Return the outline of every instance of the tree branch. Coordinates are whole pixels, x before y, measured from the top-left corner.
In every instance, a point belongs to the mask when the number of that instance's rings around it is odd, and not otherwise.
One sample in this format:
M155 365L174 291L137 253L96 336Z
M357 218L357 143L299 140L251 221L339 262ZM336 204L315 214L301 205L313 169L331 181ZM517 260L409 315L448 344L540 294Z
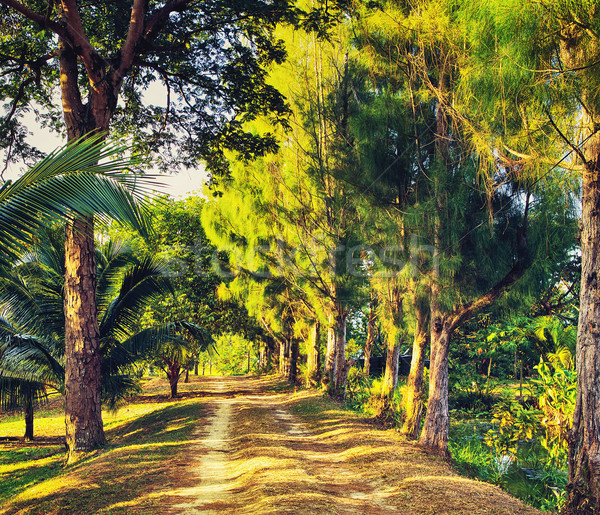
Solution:
M525 210L523 216L523 220L517 232L517 261L508 273L485 294L474 301L465 304L453 310L452 314L448 318L451 331L455 329L466 320L472 316L477 312L493 304L499 296L523 277L529 265L529 255L526 235L527 231L530 200L530 192L527 193Z
M154 38L168 18L171 13L176 12L180 12L186 9L193 0L173 0L168 2L161 8L151 15L146 24L144 34L144 38L149 40Z
M68 37L68 32L59 24L48 19L45 14L43 15L36 12L30 9L16 0L0 0L0 4L2 4L13 9L28 19L38 24L43 27L51 30L58 35L64 37Z
M115 76L115 83L120 83L132 64L135 57L135 49L141 38L144 32L145 0L134 0L132 8L128 33L125 41L121 50L121 61Z
M80 17L76 0L61 0L67 23L67 34L66 38L72 45L76 53L82 58L90 81L93 85L100 82L104 79L104 72L103 68L97 66L97 62L101 58L86 36Z

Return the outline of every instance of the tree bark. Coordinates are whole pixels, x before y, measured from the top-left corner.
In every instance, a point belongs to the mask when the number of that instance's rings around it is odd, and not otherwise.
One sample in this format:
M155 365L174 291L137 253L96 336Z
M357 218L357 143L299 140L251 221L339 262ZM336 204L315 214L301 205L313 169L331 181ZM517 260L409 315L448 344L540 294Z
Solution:
M297 380L298 374L298 367L299 345L299 339L292 337L290 340L289 350L289 354L288 361L289 359L288 373L286 378L290 383L295 384Z
M397 377L400 348L402 343L399 332L395 332L388 335L387 351L385 372L382 386L381 397L389 401L393 396L394 391L397 385Z
M423 409L423 382L425 355L427 345L429 341L428 332L428 318L427 311L415 305L416 323L412 350L411 367L407 383L403 405L404 417L401 432L411 439L417 439L420 427Z
M306 386L310 388L317 388L320 380L320 323L316 320L309 331L307 350L307 371Z
M600 380L600 291L599 275L600 271L600 135L596 134L590 137L586 146L586 156L588 160L582 183L582 209L581 258L582 262L580 304L576 359L577 381L577 397L572 428L568 434L569 450L569 481L567 487L567 502L564 513L573 514L600 513ZM587 121L592 131L592 120L588 117Z
M327 389L328 393L335 397L344 397L344 392L343 383L344 369L346 362L345 350L346 346L346 314L343 309L339 309L334 313L330 314L329 320L327 349L325 374L322 382Z
M448 360L449 346L452 329L442 315L437 314L433 320L431 331L431 347L428 408L419 443L444 456L448 456L449 407L448 402Z
M180 371L181 367L178 362L167 363L167 379L169 380L170 388L170 397L173 399L177 397L178 393L178 384L180 376Z
M27 441L32 441L34 438L34 416L33 399L31 398L31 394L29 394L24 410L25 422L25 430L24 439Z
M279 340L279 364L278 362L279 375L286 377L287 375L287 368L288 364L286 358L289 353L289 347L290 341L287 337Z
M298 340L289 333L280 343L281 352L280 353L280 374L288 381L295 384L297 377L297 365L299 350Z
M93 218L78 218L67 224L65 247L65 284L64 301L65 323L65 402L66 440L69 463L75 461L80 453L92 450L105 444L101 408L101 361L96 306L96 272ZM68 140L72 141L96 129L106 130L112 113L106 93L109 84L91 91L88 100L88 106L84 107L81 97L78 81L78 56L70 43L61 37L59 41L59 59L62 102ZM82 31L78 36L85 38Z
M95 298L96 286L96 267L93 237L93 219L74 219L67 226L65 246L65 283L64 287L65 341L65 389L66 441L69 452L68 462L75 460L78 453L89 451L105 444L101 408L101 357Z
M370 373L370 361L372 353L372 350L376 335L376 324L377 318L375 305L375 301L372 297L372 299L369 306L369 310L367 332L367 336L365 344L364 355L364 359L363 374L368 377Z
M336 354L336 344L334 322L334 315L330 312L327 333L327 342L323 383L328 389L333 386L336 375L336 365L337 361Z
M347 331L346 322L346 315L341 313L336 316L336 324L334 328L336 351L336 365L335 388L335 393L343 397L345 389L344 371L346 364L346 335Z

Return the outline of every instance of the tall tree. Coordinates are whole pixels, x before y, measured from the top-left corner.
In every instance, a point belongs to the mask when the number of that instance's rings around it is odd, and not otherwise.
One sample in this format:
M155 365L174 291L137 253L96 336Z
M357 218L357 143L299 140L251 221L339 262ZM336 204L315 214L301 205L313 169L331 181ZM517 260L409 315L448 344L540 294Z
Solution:
M596 2L588 1L576 2L559 1L466 3L461 10L465 14L462 20L468 27L468 44L472 49L476 71L468 82L472 92L482 93L480 106L487 106L488 125L504 126L506 130L496 149L523 165L535 170L541 164L560 170L564 177L577 171L581 180L581 228L580 235L582 267L577 352L578 393L572 428L569 434L569 477L566 513L597 513L600 509L600 434L598 419L600 392L597 379L600 369L597 357L600 344L597 321L600 310L597 275L600 253L599 184L600 141L597 128L600 120L598 65L600 61L600 10ZM516 134L520 136L518 140L506 141Z
M289 18L291 9L287 1L270 2L264 1L239 2L174 0L159 2L140 0L124 3L105 2L84 4L71 0L43 4L36 1L3 0L0 4L0 16L3 36L0 42L1 98L10 100L1 127L9 159L17 153L30 154L35 151L27 144L20 117L28 109L33 109L43 124L63 130L69 141L97 131L105 133L112 127L120 135L131 135L139 146L149 150L164 149L163 156L176 149L176 160L190 166L201 157L208 158L213 168L221 169L220 148L233 144L245 155L254 155L274 146L272 138L252 135L241 130L239 118L251 119L257 115L271 113L277 121L286 111L282 97L265 82L264 66L283 58L284 52L280 43L271 38L275 23ZM66 339L66 411L67 439L71 460L78 453L102 445L105 441L100 410L100 367L98 328L95 303L95 272L92 217L74 218L67 228L65 300ZM166 107L149 106L142 93L151 83L159 81L165 85ZM61 98L62 114L55 104L57 95Z

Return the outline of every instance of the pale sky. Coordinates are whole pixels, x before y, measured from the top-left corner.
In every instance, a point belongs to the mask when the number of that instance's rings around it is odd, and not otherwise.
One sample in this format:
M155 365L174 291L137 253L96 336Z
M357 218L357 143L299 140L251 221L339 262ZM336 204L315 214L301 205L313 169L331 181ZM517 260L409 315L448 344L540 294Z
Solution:
M192 193L200 191L203 187L206 174L202 169L196 170L183 170L176 174L169 174L161 175L157 181L164 185L160 191L176 197L185 197ZM57 134L41 127L31 112L24 116L23 121L33 135L27 141L32 145L47 153L52 151L66 143ZM164 105L164 87L158 81L143 94L148 103L156 105ZM4 180L14 179L23 173L24 167L23 163L11 164L3 175ZM148 173L157 173L152 170L148 170Z

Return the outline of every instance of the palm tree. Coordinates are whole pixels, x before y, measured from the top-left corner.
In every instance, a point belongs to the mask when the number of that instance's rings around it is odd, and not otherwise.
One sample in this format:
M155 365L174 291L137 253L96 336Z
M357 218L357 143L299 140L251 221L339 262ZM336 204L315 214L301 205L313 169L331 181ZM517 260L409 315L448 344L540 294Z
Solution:
M39 236L40 240L31 253L24 255L18 264L11 269L0 274L0 306L3 317L0 321L0 402L4 408L23 408L26 420L25 439L33 439L33 406L44 399L49 387L64 393L64 319L63 304L64 240L62 231L49 231ZM136 390L135 364L150 351L167 346L181 346L182 339L179 335L183 330L200 341L201 347L206 350L212 340L203 328L184 321L159 324L140 330L139 321L149 302L172 292L168 278L164 275L165 264L151 258L138 260L123 242L109 241L96 250L98 286L96 291L102 361L102 400L113 407L128 394Z
M144 219L133 194L137 181L136 177L122 172L132 164L132 160L113 157L125 153L127 149L124 145L112 145L104 142L102 133L83 140L77 140L52 153L14 182L8 181L0 185L0 264L8 264L18 255L23 246L31 243L37 231L51 223L65 217L90 216L96 214L110 216L145 233ZM2 404L7 407L10 403L5 399ZM12 339L16 343L20 339L15 335ZM30 392L34 398L38 389ZM4 377L5 384L11 378Z

